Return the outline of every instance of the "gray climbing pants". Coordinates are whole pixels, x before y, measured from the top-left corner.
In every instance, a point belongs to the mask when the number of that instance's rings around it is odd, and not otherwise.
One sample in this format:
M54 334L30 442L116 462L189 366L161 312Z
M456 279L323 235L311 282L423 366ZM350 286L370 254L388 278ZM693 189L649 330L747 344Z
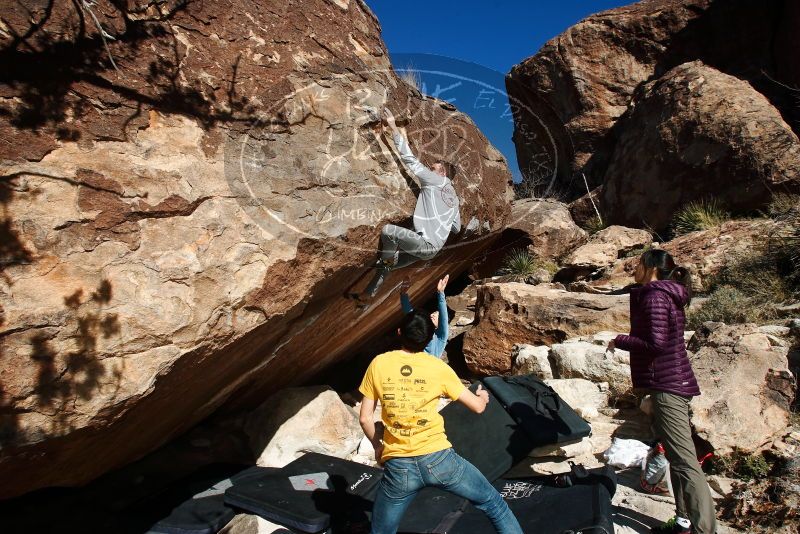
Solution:
M389 224L383 227L381 234L381 250L380 259L390 264L378 266L375 274L364 292L371 297L375 296L391 270L407 266L417 261L431 259L439 251L419 234L411 229Z
M392 269L404 267L420 260L427 260L433 258L438 251L424 237L413 230L390 224L386 224L381 231L381 251L380 255L382 260L394 261Z
M693 534L716 534L716 522L715 509L708 484L697 459L695 447L691 435L689 408L690 399L675 394L653 391L651 395L653 402L653 429L656 436L665 448L665 455L670 464L670 476L676 504L676 515L691 520Z

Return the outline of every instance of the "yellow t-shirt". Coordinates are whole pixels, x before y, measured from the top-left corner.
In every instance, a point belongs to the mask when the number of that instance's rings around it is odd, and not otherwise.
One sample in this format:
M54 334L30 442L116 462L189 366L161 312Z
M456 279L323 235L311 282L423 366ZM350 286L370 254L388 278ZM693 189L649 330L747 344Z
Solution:
M446 363L424 352L414 353L397 350L379 355L372 361L358 390L369 399L380 400L382 407L382 420L385 426L383 460L398 457L407 457L428 454L452 447L445 434L444 421L437 409L440 396L444 394L455 401L465 388L455 373Z

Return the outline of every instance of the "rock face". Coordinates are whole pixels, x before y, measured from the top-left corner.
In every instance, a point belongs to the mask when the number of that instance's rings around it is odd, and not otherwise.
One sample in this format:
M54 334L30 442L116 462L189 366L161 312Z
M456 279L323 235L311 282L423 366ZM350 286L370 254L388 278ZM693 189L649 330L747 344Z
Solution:
M788 369L786 346L771 345L768 335L758 331L756 325L741 325L729 326L718 323L706 323L690 342L691 360L702 394L692 400L692 422L698 435L709 443L720 454L727 454L735 449L744 452L758 451L785 433L788 423L789 407L794 397L796 383Z
M550 349L547 345L534 346L525 344L519 344L513 346L511 355L512 365L512 373L516 375L533 375L541 379L545 380L553 378L553 373L549 359Z
M547 345L561 342L570 337L595 333L602 330L625 331L629 330L629 305L627 296L619 296L572 293L547 285L532 286L520 283L489 283L478 286L475 326L464 335L464 354L467 365L471 371L482 375L509 374L512 370L511 350L514 344Z
M651 83L658 87L660 78L674 67L699 60L712 69L738 78L763 95L797 134L798 130L796 96L798 66L790 50L796 50L798 9L794 2L728 2L717 0L647 0L589 16L545 44L538 53L513 68L505 81L514 106L515 128L514 136L520 168L526 181L537 185L540 194L557 192L571 201L587 193L584 174L590 190L607 182L606 174L620 136L653 135L658 114L650 114L648 126L620 120L630 107L640 105L643 85ZM734 132L703 147L703 131L710 126L703 121L696 132L685 127L680 143L687 146L695 139L695 150L709 150L708 168L725 149L737 153L741 142ZM735 97L739 104L729 107L730 113L739 115L746 131L756 109L738 106L745 102ZM631 174L646 170L650 152L640 152L629 163L638 162ZM751 187L758 188L762 175L743 176L749 166L737 170L737 180L748 178ZM643 205L637 220L617 219L619 223L638 226L648 211ZM765 167L779 155L762 153L755 163ZM714 184L708 183L701 195L715 195ZM748 208L757 208L763 198L755 197ZM698 180L693 190L696 194L703 181ZM672 183L671 175L658 191ZM613 214L604 204L600 210Z
M570 340L565 343L555 344L551 347L550 357L552 361L554 375L560 378L580 378L596 382L607 382L614 396L618 397L630 391L631 386L630 358L628 352L617 349L613 353L606 351L606 347L584 341Z
M764 244L764 237L775 230L774 223L768 220L729 220L717 228L693 232L676 238L659 246L674 256L678 264L689 268L692 273L693 288L697 291L707 291L714 277L739 257L751 252L753 248ZM599 279L591 284L598 285L624 286L633 282L633 274L639 261L639 255L619 260Z
M564 278L573 280L578 277L584 276L600 269L605 269L612 266L619 258L636 249L642 249L646 246L652 244L652 235L644 230L628 228L622 226L612 225L592 235L588 242L574 251L565 259L558 279Z
M582 417L587 420L590 421L598 417L600 410L608 406L608 391L605 387L582 378L564 378L558 379L546 380L546 383L555 390L558 395Z
M773 190L796 189L800 186L800 140L765 96L759 93L747 82L696 61L678 66L657 80L646 84L626 117L619 122L621 130L606 173L601 203L606 214L615 223L639 227L646 225L658 229L666 228L676 210L686 203L712 193L715 199L734 212L745 212L768 203Z
M212 3L178 2L96 2L92 11L115 40L108 43L115 70L88 14L67 3L54 3L51 10L15 6L3 11L0 69L8 82L0 87L0 234L0 303L1 417L0 499L42 487L82 484L157 447L218 409L255 408L278 389L301 384L354 352L400 315L394 298L384 298L404 274L396 273L385 284L386 290L368 310L360 310L341 297L375 258L381 225L406 222L413 209L416 189L370 126L372 109L386 105L405 121L413 149L429 164L435 159L455 160L463 171L454 178L464 223L477 222L473 236L450 237L463 246L446 249L414 278L411 298L427 295L438 277L467 269L473 255L487 247L509 213L510 176L503 159L468 118L446 103L424 97L394 76L374 17L362 1L235 2L222 7Z
M315 452L343 458L355 451L363 436L357 414L340 400L338 394L327 386L312 386L299 388L289 388L279 391L258 408L248 415L244 429L250 438L250 445L257 457L257 465L268 467L282 467L308 452Z
M546 260L559 261L571 251L586 242L587 238L586 232L575 224L566 205L557 201L542 199L520 199L513 202L511 215L504 234L504 242L508 233L513 239L526 238L531 242L528 248L531 253Z

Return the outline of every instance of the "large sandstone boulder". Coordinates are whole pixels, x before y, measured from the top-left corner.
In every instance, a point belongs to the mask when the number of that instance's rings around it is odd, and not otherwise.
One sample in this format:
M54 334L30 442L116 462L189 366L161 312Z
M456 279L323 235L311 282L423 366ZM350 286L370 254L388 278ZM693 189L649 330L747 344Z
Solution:
M798 117L793 87L798 87L795 49L798 14L793 2L728 2L724 0L645 0L587 17L548 42L533 56L512 68L506 80L515 120L514 138L519 162L524 177L541 195L556 192L572 200L587 193L584 174L591 190L604 183L604 175L614 149L616 134L629 132L616 123L634 101L640 85L659 78L670 69L683 63L699 60L719 70L750 82L790 119ZM640 151L636 159L648 160L652 154ZM629 135L646 133L646 129L633 128ZM736 146L736 137L730 136L730 144ZM796 122L790 120L797 132Z
M503 159L468 118L451 105L419 94L393 74L378 22L361 0L244 3L100 1L90 8L115 41L108 40L116 71L89 15L69 3L52 3L52 10L15 4L3 10L3 75L10 83L0 86L0 238L0 360L0 437L0 499L44 487L82 484L151 451L224 406L227 411L255 408L279 389L302 384L349 356L400 317L395 298L384 298L406 272L393 274L376 302L364 311L342 296L374 260L383 223L406 223L415 203L416 188L372 129L373 109L386 105L405 121L413 149L428 163L440 158L456 161L462 170L453 183L462 200L461 219L475 227L471 237L454 236L449 247L414 277L411 298L426 296L445 272L455 278L491 240L509 213L510 176Z
M728 326L721 323L706 323L690 342L691 360L702 394L692 400L692 423L698 435L712 446L718 454L726 454L733 451L752 452L769 446L773 440L783 435L786 431L789 419L789 408L794 396L796 383L788 368L787 347L772 344L767 334L760 332L755 325L738 325Z
M613 223L638 227L647 226L661 230L667 227L676 211L686 203L711 195L730 210L741 213L764 207L771 197L773 190L800 190L800 140L775 107L748 83L696 61L677 66L660 78L645 85L628 115L619 121L620 133L606 173L601 202L604 211Z
M512 204L512 212L502 241L507 241L507 236L514 240L523 239L529 241L528 250L533 254L546 260L559 261L572 250L586 242L587 238L586 232L575 224L569 211L565 204L552 200L531 198L515 200Z
M312 386L297 388L289 388L277 392L262 405L248 415L244 427L245 433L249 436L250 446L257 458L257 465L268 467L282 467L306 453L313 452L344 458L356 450L363 435L356 412L341 401L339 395L327 386Z
M468 369L480 375L507 374L512 371L512 347L518 343L534 345L548 345L561 342L571 337L591 334L602 330L625 331L629 330L629 310L628 297L569 292L550 285L532 286L520 283L488 283L478 286L475 326L465 333L464 354Z

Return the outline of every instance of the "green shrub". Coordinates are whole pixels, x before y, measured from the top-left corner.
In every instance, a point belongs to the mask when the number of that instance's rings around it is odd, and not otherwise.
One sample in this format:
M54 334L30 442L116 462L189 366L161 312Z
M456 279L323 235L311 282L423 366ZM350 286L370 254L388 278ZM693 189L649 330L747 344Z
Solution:
M766 247L760 247L754 249L748 254L735 259L710 282L711 292L702 306L688 313L687 325L694 330L707 321L723 322L727 324L756 323L763 323L780 317L779 306L794 299L794 291L791 281L787 278L775 256L775 252Z
M504 274L509 274L519 276L529 276L539 269L546 269L552 276L558 270L558 266L552 262L543 260L525 249L512 249L506 257L502 268L500 272Z
M713 291L708 298L701 306L687 314L687 328L695 330L707 321L722 322L730 324L757 322L762 318L755 308L751 307L750 299L737 289L729 286L721 286Z
M520 276L527 276L533 274L537 268L536 263L536 258L524 249L513 249L506 257L502 269L505 273Z
M583 228L591 235L596 233L604 229L608 226L599 216L594 216L585 223Z
M695 231L715 228L731 218L729 213L725 210L714 200L700 200L690 202L683 207L674 215L672 223L672 230L675 236L686 234Z
M747 481L755 479L762 479L767 477L772 470L772 466L765 456L760 454L748 454L736 451L728 456L716 456L712 458L711 465L711 473Z

